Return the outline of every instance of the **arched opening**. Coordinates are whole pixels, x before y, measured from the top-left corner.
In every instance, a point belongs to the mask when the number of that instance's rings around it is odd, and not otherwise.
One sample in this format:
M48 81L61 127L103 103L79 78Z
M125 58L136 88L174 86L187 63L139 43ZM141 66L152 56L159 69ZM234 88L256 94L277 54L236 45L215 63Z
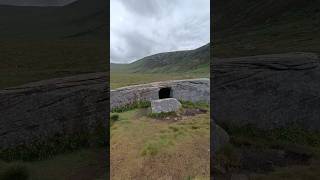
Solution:
M167 88L161 88L159 91L159 99L171 98L172 97L171 88L169 87L165 87Z

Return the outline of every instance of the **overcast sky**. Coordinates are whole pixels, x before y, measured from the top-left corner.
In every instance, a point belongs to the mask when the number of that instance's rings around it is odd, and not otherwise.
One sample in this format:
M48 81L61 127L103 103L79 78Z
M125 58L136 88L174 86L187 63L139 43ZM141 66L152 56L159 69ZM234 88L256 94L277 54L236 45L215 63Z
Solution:
M162 52L181 50L194 49L206 44L210 41L210 0L111 0L110 5L111 15L110 19L111 27L111 45L110 50L111 54L111 62L116 63L129 63L149 55Z

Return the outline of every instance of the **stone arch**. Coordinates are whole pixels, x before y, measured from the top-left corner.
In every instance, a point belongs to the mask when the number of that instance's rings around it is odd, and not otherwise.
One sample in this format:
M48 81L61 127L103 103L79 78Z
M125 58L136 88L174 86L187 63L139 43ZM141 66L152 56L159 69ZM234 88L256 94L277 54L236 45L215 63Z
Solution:
M164 87L166 88L161 88L159 91L159 99L171 98L172 96L172 91L171 87Z

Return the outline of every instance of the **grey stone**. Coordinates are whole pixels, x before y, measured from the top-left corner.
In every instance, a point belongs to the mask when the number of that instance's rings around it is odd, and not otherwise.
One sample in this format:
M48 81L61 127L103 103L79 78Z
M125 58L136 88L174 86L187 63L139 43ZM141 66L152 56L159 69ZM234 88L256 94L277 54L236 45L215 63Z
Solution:
M107 82L107 73L94 73L63 78L59 78L32 83L17 87L9 88L0 91L0 148L6 148L13 147L20 144L31 143L37 140L44 140L58 134L71 134L84 132L92 132L97 127L102 125L106 127L108 116L109 90Z
M177 99L173 98L165 98L167 99L153 100L151 102L151 107L152 113L162 113L175 112L179 110L182 106L180 102Z
M111 90L111 96L110 103L111 109L131 104L138 101L148 101L155 100L159 99L159 91L163 88L171 88L170 97L180 100L190 101L195 102L201 101L209 103L210 101L210 81L207 77L202 79L179 80L158 82L147 84L138 85L125 87L113 90Z
M228 134L224 129L217 125L216 125L213 134L214 132L214 137L215 145L213 151L216 152L227 144L229 143L230 139L229 135Z
M211 70L214 72L212 77L212 94L211 98L213 107L212 113L217 124L226 124L241 127L247 125L252 125L264 129L268 129L298 125L303 128L310 130L320 130L320 123L319 119L320 115L320 65L319 67L320 60L316 54L310 53L290 53L286 54L278 54L236 58L214 58Z

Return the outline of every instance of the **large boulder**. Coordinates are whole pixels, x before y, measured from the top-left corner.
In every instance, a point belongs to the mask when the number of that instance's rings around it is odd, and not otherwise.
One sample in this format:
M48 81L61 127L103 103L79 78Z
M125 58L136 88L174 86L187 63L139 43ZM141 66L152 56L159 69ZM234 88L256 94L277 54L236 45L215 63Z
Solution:
M215 145L213 151L216 152L222 148L229 143L230 139L230 136L229 135L224 129L217 125L215 125L215 128L213 134L214 132L214 136L213 138L215 142Z
M179 110L182 106L180 102L177 99L173 98L168 98L164 99L156 100L151 101L151 107L152 113L162 113L175 112Z
M259 128L268 129L297 125L308 130L320 130L320 99L320 60L316 54L310 53L290 53L286 54L280 54L233 58L218 58L214 59L212 67L213 76L212 77L212 94L211 99L213 107L212 112L217 123L238 126L252 125Z
M109 95L109 91L107 79L107 73L93 73L63 78L59 78L32 83L17 87L8 88L0 91L0 148L10 148L22 144L29 144L35 141L41 140L45 140L58 134L63 135L70 135L84 132L85 133L92 132L100 126L106 127L108 118Z

